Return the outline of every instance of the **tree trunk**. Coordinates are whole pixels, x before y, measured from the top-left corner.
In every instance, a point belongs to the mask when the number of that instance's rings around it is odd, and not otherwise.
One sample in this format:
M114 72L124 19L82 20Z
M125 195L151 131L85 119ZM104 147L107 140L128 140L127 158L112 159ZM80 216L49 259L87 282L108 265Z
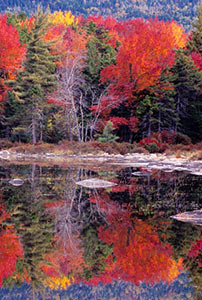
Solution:
M177 117L176 115L175 128L176 133L178 129L178 125L180 110L180 96L178 93L177 102L176 109L176 113Z
M36 122L34 114L32 114L32 144L35 145L36 143Z
M148 138L152 137L151 136L151 116L149 112L148 117Z
M158 132L161 132L161 107L159 107L158 116Z

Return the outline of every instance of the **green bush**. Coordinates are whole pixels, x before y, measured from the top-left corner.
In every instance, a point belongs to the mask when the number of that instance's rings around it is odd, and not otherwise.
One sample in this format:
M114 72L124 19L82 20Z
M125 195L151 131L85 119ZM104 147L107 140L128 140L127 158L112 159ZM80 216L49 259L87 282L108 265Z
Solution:
M150 143L146 145L145 146L146 150L147 150L151 153L156 153L161 152L161 148L159 147L158 146L156 143L152 142L153 143Z
M116 136L112 133L114 129L113 127L113 123L110 121L108 121L104 128L103 133L98 137L98 141L101 142L105 142L103 143L110 142L114 142L119 138Z

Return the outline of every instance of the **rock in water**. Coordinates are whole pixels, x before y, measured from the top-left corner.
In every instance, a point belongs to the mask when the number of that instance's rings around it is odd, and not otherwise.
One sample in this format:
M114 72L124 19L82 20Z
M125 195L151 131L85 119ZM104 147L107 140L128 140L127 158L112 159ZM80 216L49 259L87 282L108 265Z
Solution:
M20 186L25 182L21 179L17 178L16 179L12 179L8 182L11 184L15 186Z
M196 225L201 225L202 227L202 209L200 210L198 210L186 212L172 216L172 218L176 219L176 220L184 222L188 222Z
M133 172L132 175L137 176L148 176L152 174L148 172L135 171L137 172Z
M101 180L96 178L93 178L84 180L80 181L75 183L84 187L93 188L105 188L117 185L116 183L111 182L103 180Z

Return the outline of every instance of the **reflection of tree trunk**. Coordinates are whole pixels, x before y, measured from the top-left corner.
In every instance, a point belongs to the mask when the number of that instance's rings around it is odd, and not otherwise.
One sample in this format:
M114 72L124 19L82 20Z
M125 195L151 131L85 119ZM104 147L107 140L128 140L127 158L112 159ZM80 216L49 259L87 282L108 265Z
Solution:
M35 177L36 165L34 164L32 164L31 180L31 199L34 200L35 196Z
M43 139L43 130L42 121L40 121L40 141L44 140Z
M33 111L32 118L32 143L35 144L36 144L36 122L34 113Z
M130 242L130 235L131 227L128 227L127 236L126 246L128 247Z
M160 193L161 183L160 178L160 174L158 171L157 185L157 195L158 201L160 198Z

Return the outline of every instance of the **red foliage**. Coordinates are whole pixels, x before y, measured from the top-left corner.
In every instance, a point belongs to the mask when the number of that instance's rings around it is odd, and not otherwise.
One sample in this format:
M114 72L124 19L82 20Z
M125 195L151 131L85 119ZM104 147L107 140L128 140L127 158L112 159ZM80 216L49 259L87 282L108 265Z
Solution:
M108 32L109 38L108 43L114 48L118 47L117 46L117 40L119 40L118 25L119 23L113 17L109 16L105 19L100 15L96 15L94 16L90 16L86 19L85 23L87 23L90 21L91 21L97 25L97 27L104 27Z
M190 258L194 258L198 257L199 267L202 267L202 258L201 258L197 256L201 255L202 251L202 232L201 230L201 235L200 239L196 241L196 243L192 245L191 249L190 249L188 254Z
M110 265L106 269L106 276L104 275L94 278L92 282L96 284L100 280L104 280L108 282L113 279L119 279L132 282L138 285L140 281L147 283L154 284L155 282L164 281L170 282L178 276L182 267L182 261L176 262L171 258L172 254L172 247L168 244L164 244L160 241L157 233L154 227L145 223L142 221L137 219L132 223L130 216L130 210L125 210L127 211L117 214L113 214L107 217L110 226L105 229L102 225L99 229L99 236L105 243L113 245L114 253L116 259L111 259Z
M200 68L199 69L200 72L202 69L202 55L200 53L194 52L191 54L191 57L194 62L195 66L196 64L196 67Z
M7 92L8 88L5 85L4 81L8 79L12 79L14 78L16 74L16 70L20 68L21 66L22 61L25 56L25 45L22 46L20 43L18 32L16 28L11 25L7 25L7 17L4 13L4 15L0 15L0 69L1 73L0 84L0 101L4 100L4 97Z
M152 138L156 139L162 143L173 144L175 144L175 140L176 140L177 133L174 131L163 130L162 132L158 132L152 133Z
M138 105L135 93L139 93L141 91L149 88L156 83L161 73L164 68L173 64L174 60L174 48L184 47L186 38L182 28L173 21L169 23L157 20L159 19L145 21L141 19L136 19L126 22L119 22L115 24L114 22L109 22L110 29L116 37L116 40L120 41L121 46L119 47L115 65L109 65L101 71L101 82L109 85L108 94L103 97L101 105L102 113L102 119L109 120L112 109L117 108L121 105L134 109ZM138 127L138 120L134 112L130 119L126 120L131 131L136 132ZM107 22L100 17L95 20L100 24L104 24ZM95 111L98 107L94 106L91 110Z
M12 228L10 227L0 233L0 285L1 287L3 282L3 278L7 278L11 275L12 275L15 270L16 262L18 258L23 258L23 249L19 241L18 237Z
M128 125L128 120L124 119L126 118L120 117L110 117L109 122L110 120L113 124L113 128L115 129L119 129L122 125Z
M151 144L151 143L155 143L159 148L161 147L161 143L156 140L157 139L151 138L146 138L142 139L139 143L141 146L145 146Z

